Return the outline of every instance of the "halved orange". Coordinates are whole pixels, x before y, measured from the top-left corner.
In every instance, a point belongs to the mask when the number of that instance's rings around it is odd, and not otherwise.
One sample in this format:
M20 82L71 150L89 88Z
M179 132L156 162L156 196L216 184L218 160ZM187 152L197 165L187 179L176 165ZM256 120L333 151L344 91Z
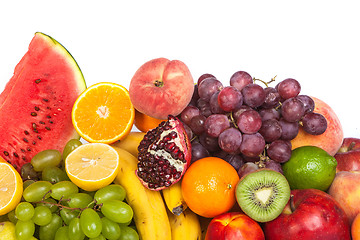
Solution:
M147 133L146 132L158 126L162 121L166 121L168 119L161 120L163 119L157 119L142 113L137 110L135 110L135 117L134 124L139 131Z
M16 208L21 199L23 191L23 182L19 173L15 169L12 165L4 161L0 160L0 216L4 215Z
M72 121L75 128L81 137L89 142L110 143L123 139L131 130L134 122L135 114L135 110L130 100L129 93L126 88L118 84L107 82L103 82L92 85L83 92L80 95L75 102L72 111Z
M112 183L117 175L119 168L119 156L116 150L107 144L99 143L87 143L78 147L71 152L67 157L65 161L65 169L67 174L71 181L79 187L87 191L95 191L108 185Z

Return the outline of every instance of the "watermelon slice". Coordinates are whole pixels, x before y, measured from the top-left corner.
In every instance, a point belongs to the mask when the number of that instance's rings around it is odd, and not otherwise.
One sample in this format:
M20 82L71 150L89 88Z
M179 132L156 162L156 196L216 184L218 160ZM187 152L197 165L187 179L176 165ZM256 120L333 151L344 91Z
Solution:
M27 52L16 66L12 77L0 95L0 156L13 165L19 172L22 165L30 161L35 154L43 150L50 149L56 149L62 152L64 147L68 140L79 137L72 124L71 117L71 112L73 104L82 91L86 90L86 84L82 73L76 62L68 51L59 43L48 35L38 32L33 38L30 44Z

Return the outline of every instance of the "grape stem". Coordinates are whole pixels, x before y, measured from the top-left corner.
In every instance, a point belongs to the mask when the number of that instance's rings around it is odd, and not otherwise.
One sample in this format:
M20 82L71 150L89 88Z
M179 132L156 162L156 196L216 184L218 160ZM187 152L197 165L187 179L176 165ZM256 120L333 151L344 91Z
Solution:
M264 80L258 79L254 77L253 79L254 83L255 81L259 81L263 83L267 88L268 86L271 82L274 82L276 77L278 76L276 74L270 81L266 82Z

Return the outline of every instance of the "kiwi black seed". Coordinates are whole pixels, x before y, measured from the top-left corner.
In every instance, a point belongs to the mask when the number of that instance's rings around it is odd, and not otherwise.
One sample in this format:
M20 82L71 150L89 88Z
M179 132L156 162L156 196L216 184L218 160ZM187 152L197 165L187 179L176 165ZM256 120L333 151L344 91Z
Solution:
M291 191L287 179L280 173L276 171L264 168L250 173L243 177L236 186L236 198L241 209L245 213L254 220L260 222L267 222L272 220L279 216L290 198Z

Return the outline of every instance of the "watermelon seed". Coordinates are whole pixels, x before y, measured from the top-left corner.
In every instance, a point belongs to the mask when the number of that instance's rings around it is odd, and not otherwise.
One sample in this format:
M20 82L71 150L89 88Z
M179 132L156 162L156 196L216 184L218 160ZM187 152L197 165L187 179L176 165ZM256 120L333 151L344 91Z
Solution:
M9 153L6 151L3 152L5 156L9 156Z
M27 151L31 151L31 150L28 146Z
M34 141L31 143L34 145L37 143Z
M32 123L32 126L33 130L36 130L37 126L35 123Z
M35 80L36 85L37 84L41 82L41 79L36 79L38 80Z
M23 138L24 142L28 143L29 142L27 138Z
M50 100L43 98L42 100L46 102L48 102Z
M36 106L35 105L35 110L38 111L40 110L40 108Z
M49 121L50 124L53 124L53 121Z
M24 131L25 135L29 135L29 132L26 130Z
M24 156L22 156L22 158L25 162L26 161L26 157Z
M46 123L42 121L38 122L41 124L45 124Z
M21 151L24 152L25 152L25 149L21 148Z
M37 116L37 113L33 112L31 112L31 116Z
M46 116L47 118L51 118L51 116L49 115Z
M37 136L37 137L40 141L42 139L41 136Z
M36 133L38 133L38 130L36 129L33 131Z
M50 130L52 130L48 127L45 127L45 129Z
M15 151L13 154L17 159L19 156Z

